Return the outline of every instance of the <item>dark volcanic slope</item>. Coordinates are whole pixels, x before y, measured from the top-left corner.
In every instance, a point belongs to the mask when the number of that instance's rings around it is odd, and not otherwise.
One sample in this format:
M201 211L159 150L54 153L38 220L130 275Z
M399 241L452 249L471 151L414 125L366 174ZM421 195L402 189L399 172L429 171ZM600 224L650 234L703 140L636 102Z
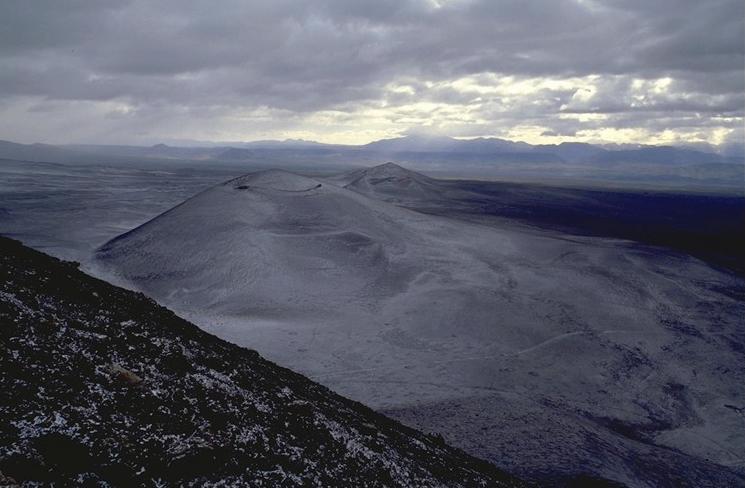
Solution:
M521 485L488 464L441 443L438 439L407 428L294 373L262 359L256 352L234 346L206 333L142 295L118 288L79 272L74 265L47 256L8 239L0 238L0 474L18 481L56 481L76 485L104 480L114 484L181 484L202 485L220 481L232 485L275 486L517 486Z

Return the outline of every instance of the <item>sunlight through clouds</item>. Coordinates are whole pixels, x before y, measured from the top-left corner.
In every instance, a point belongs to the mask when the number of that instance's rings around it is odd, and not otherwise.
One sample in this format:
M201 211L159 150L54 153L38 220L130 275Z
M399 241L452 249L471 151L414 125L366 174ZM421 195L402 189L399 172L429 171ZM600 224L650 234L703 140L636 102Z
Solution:
M52 1L32 15L17 0L2 3L0 12L8 27L0 35L0 116L5 121L1 137L26 142L49 142L154 143L166 140L250 140L298 135L327 143L362 143L382 137L425 131L459 137L488 136L518 138L533 142L594 141L606 137L625 142L684 141L711 142L742 139L745 110L744 4L738 0L639 2L631 0L544 0L533 2L470 0L422 0L366 2L227 2L216 5L198 0L185 4L174 0L156 3L133 0L129 3L82 1L68 7ZM81 120L81 124L60 132L69 120Z

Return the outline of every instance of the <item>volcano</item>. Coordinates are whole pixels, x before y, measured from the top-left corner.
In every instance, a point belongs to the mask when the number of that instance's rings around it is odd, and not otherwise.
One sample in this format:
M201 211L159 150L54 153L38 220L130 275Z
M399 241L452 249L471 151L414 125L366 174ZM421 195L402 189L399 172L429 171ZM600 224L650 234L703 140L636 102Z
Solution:
M745 404L742 317L741 280L690 257L625 241L479 224L414 211L397 205L406 198L447 200L446 183L389 164L326 180L273 170L250 174L210 188L139 227L108 242L96 252L101 272L157 299L223 339L254 348L283 365L294 368L341 393L425 430L442 432L447 440L512 472L532 479L587 474L639 486L655 485L658 476L701 482L739 480L737 447L745 442L738 408Z

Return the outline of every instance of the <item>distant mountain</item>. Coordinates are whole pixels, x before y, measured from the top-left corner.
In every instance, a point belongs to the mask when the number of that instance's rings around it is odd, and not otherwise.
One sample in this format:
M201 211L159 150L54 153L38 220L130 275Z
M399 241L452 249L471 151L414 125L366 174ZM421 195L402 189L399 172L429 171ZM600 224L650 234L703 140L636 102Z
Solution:
M592 161L599 163L635 163L658 164L691 164L724 163L728 162L735 163L741 162L741 159L722 156L717 154L698 151L696 150L679 148L668 146L655 146L636 149L626 149L610 151L606 151L599 153L592 157Z
M558 156L563 160L569 162L586 162L601 157L608 152L601 147L595 145L584 143L576 143L566 142L556 145L543 145L535 146L535 148Z
M219 153L215 155L215 158L221 160L243 160L248 159L255 156L255 151L251 149L230 147L222 149Z
M241 161L277 151L295 154L307 151L322 154L339 154L343 155L376 154L407 157L411 159L483 161L494 163L507 162L522 163L599 163L690 164L725 163L740 165L745 159L738 146L728 146L722 154L698 149L666 146L614 145L605 146L567 142L556 145L532 145L522 142L514 142L496 138L456 139L449 137L412 135L403 137L381 140L358 146L324 144L306 140L259 141L223 146L180 147L161 144L150 146L84 145L57 146L42 144L19 144L0 140L0 158L46 162L85 162L93 160L92 155L98 155L98 159L115 157L114 162L123 158L142 158L196 160Z
M415 136L406 136L404 137L378 140L362 146L363 149L374 151L397 152L403 151L432 152L452 151L457 140L447 137Z
M225 148L203 147L186 147L172 146L164 144L157 144L150 146L104 145L72 145L64 147L83 153L98 155L101 157L111 156L135 158L175 159L196 160L200 160L209 159L220 153Z
M261 148L265 149L284 148L292 148L296 149L303 148L316 148L337 146L338 145L327 144L300 139L286 139L284 140L264 140L247 142L239 144L238 147L251 148Z
M556 145L532 145L521 142L514 142L493 138L482 138L462 140L445 137L407 136L398 138L376 141L361 147L367 150L386 153L436 153L466 155L477 155L485 158L499 156L510 157L517 161L562 161L570 163L607 162L618 162L664 164L730 163L741 162L742 158L730 157L689 148L681 148L669 146L636 146L629 148L627 144L619 147L567 142Z
M174 315L141 294L118 288L79 272L73 263L64 262L30 249L13 240L0 238L0 471L2 486L104 486L328 486L517 487L523 484L488 464L444 444L441 437L426 435L406 427L297 374L263 359L256 352L224 342Z
M60 162L64 163L73 162L81 158L81 155L74 151L65 149L57 146L37 143L33 144L21 144L8 141L0 141L0 159L8 159L20 161L51 162Z
M384 155L390 158L401 158L410 162L421 160L433 162L455 162L460 161L492 164L507 163L560 163L564 161L557 154L539 149L524 142L513 142L495 138L482 138L466 140L462 140L446 137L412 136L376 141L360 147L361 150Z
M461 140L442 136L432 137L434 136L411 135L398 138L380 140L361 146L362 149L380 152L424 152L447 153L476 153L481 154L525 152L533 151L533 146L522 142L515 142L494 138L482 138L467 140Z

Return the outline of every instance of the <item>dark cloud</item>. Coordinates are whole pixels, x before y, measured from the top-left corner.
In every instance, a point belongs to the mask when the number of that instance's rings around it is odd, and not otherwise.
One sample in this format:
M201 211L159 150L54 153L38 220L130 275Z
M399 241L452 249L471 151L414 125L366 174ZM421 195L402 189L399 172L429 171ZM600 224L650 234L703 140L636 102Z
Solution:
M505 124L528 123L544 127L544 133L571 134L576 128L563 129L558 113L615 114L604 122L637 120L641 128L651 113L686 124L695 113L705 128L710 116L742 117L745 101L745 3L740 0L602 0L448 0L313 1L309 0L223 1L171 0L162 2L98 0L48 1L6 0L0 4L0 102L4 106L23 97L52 101L122 102L130 105L130 118L160 110L163 117L181 110L201 110L217 116L243 110L277 110L285 115L288 127L298 128L296 116L326 110L350 112L376 104L394 107L419 101L468 107L476 126L497 133ZM523 94L482 93L447 84L459 78L493 73L518 80L541 78L560 80L592 76L598 90L588 99L574 96L581 87L543 88ZM653 80L670 78L662 94L638 87L639 80ZM391 91L391 84L408 85L406 90ZM147 120L164 123L157 115Z

